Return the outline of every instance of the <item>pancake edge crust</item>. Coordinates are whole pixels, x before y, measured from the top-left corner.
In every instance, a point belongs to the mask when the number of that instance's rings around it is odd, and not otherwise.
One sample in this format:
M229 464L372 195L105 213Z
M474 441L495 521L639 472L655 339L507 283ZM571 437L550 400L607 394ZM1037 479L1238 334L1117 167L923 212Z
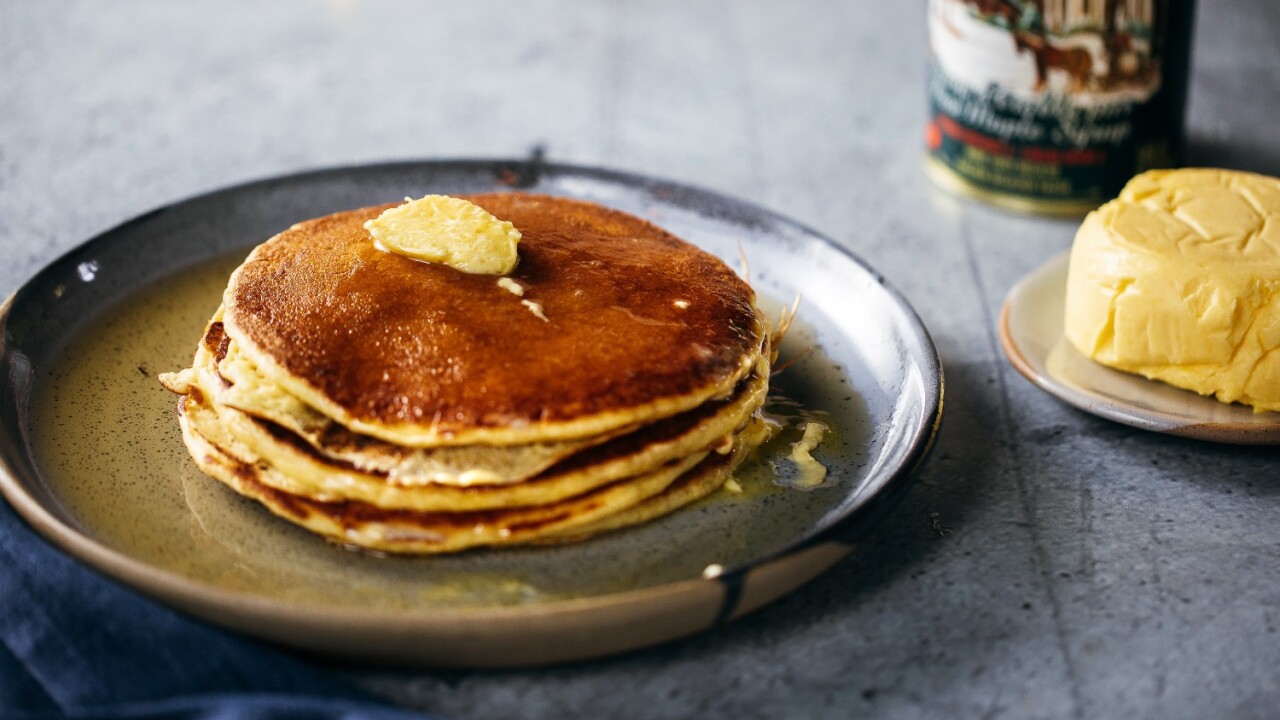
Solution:
M537 539L584 528L574 539L580 539L606 528L590 530L592 524L620 514L672 489L679 504L691 501L687 488L692 484L709 492L724 483L739 454L698 453L651 473L618 482L552 505L466 513L421 513L387 510L352 501L326 503L285 493L259 481L259 468L232 456L203 437L180 415L184 443L202 471L239 495L256 501L266 510L333 543L347 547L397 554L443 554L480 547L529 544ZM641 512L617 527L651 519L650 514Z
M185 414L193 429L219 448L248 463L270 463L271 469L262 473L260 482L284 492L323 501L356 500L386 509L453 512L541 505L566 499L619 480L648 472L684 457L730 442L764 401L762 379L754 377L746 382L739 395L712 408L694 424L682 419L678 432L664 431L661 425L671 420L658 421L654 427L637 431L639 442L627 442L618 453L603 447L600 452L584 451L583 459L555 466L545 472L520 482L493 485L397 484L387 478L331 462L299 441L291 443L275 438L271 431L240 411L210 401L207 389L192 386L185 402Z

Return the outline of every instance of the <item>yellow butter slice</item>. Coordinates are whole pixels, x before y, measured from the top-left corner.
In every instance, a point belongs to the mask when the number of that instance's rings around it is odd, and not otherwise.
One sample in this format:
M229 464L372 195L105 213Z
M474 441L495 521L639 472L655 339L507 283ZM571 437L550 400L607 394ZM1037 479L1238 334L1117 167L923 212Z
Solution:
M475 274L507 275L514 269L518 260L518 244L522 234L510 223L497 218L479 206L463 199L440 195L428 195L417 200L407 199L404 204L387 210L363 225L381 249L424 261L447 265L463 272Z
M1132 179L1117 198L1090 214L1081 226L1071 252L1066 299L1065 333L1069 343L1097 362L1229 402L1249 404L1257 410L1280 411L1280 179L1245 172L1211 169L1149 171Z

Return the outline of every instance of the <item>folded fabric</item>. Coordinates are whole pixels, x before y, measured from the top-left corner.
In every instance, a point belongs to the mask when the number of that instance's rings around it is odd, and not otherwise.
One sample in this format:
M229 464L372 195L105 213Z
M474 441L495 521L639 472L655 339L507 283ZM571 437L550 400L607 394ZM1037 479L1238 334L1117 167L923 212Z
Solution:
M0 720L32 720L50 718L228 719L233 718L421 718L370 696L323 669L268 646L218 630L128 590L86 568L49 546L21 521L7 504L0 500Z

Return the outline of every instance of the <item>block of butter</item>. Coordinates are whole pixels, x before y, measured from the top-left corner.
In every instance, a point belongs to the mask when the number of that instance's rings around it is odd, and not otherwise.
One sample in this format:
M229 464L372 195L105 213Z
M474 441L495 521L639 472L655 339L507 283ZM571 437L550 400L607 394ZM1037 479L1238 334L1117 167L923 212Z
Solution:
M1132 179L1118 197L1090 214L1079 229L1071 253L1066 297L1065 334L1072 346L1097 362L1229 402L1245 403L1260 411L1280 411L1280 179L1250 173L1212 169L1150 171Z

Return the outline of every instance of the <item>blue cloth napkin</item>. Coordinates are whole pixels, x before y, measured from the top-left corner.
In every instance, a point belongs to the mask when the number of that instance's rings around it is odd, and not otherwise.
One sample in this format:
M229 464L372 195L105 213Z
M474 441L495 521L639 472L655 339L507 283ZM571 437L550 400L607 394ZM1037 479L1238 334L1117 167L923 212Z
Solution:
M189 719L214 720L283 718L404 719L423 716L391 707L321 669L275 649L214 628L139 595L99 575L52 548L38 536L0 498L0 720L41 720L59 718Z

